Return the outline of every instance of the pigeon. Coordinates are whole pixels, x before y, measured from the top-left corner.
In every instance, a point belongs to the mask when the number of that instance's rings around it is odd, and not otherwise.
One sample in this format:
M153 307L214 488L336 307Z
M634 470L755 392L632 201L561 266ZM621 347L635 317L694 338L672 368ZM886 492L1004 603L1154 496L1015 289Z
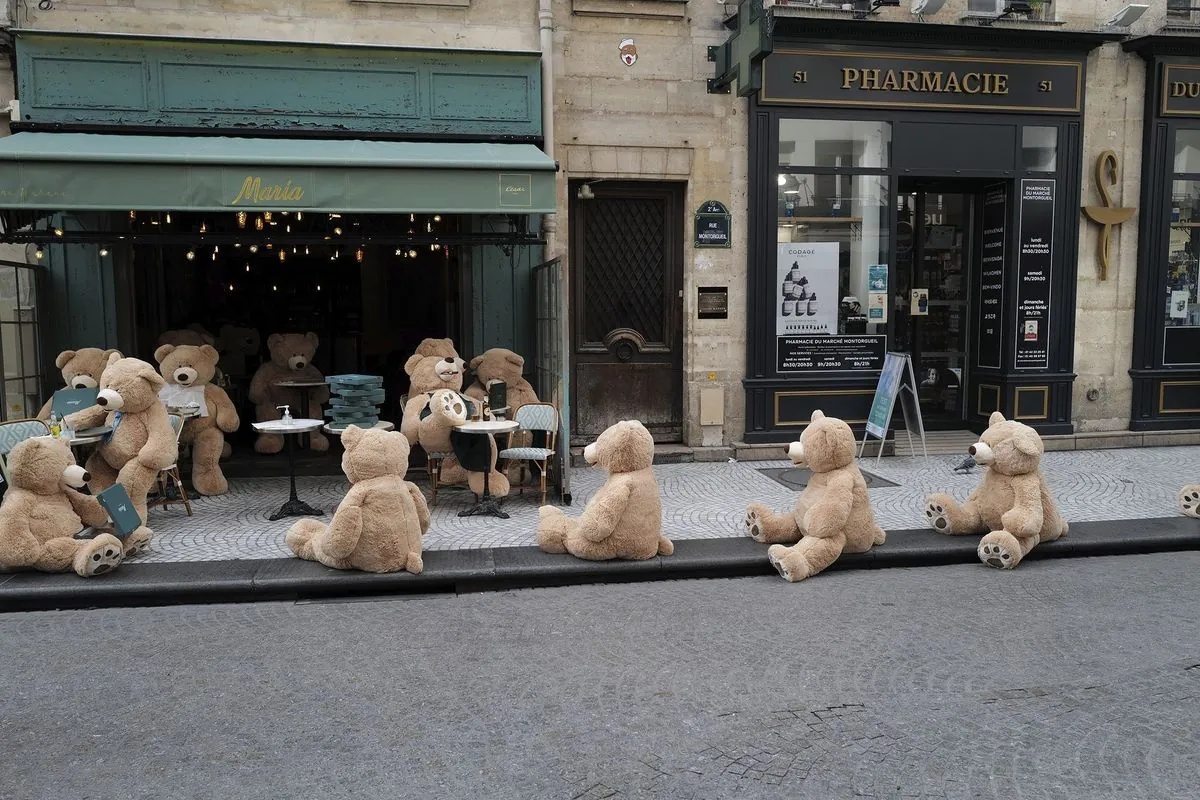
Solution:
M970 473L977 463L972 456L968 455L966 458L953 468L953 472L961 472Z

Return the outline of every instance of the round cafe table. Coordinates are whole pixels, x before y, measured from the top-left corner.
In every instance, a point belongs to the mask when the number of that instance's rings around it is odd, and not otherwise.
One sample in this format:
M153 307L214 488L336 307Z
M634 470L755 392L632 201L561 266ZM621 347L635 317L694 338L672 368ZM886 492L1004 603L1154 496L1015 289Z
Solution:
M322 420L304 419L293 419L290 423L282 420L251 423L254 429L263 433L283 435L285 439L288 453L290 488L290 497L275 514L270 516L269 520L274 521L290 516L322 515L323 512L308 505L298 498L295 480L294 448L292 435L302 435L318 429L324 424Z
M483 493L474 507L459 512L458 517L477 515L490 515L509 520L509 515L500 509L501 498L496 498L490 494L489 480L490 472L490 444L488 457L483 469L484 479ZM466 423L454 429L460 433L479 436L484 436L500 433L508 433L518 429L519 425L516 421L498 420L486 420ZM459 462L464 468L469 469L460 457Z
M326 382L322 380L300 379L287 379L274 382L276 387L293 390L299 392L300 402L300 418L308 418L309 412L309 394L308 389L326 386ZM309 437L305 434L304 441L304 446L309 446Z

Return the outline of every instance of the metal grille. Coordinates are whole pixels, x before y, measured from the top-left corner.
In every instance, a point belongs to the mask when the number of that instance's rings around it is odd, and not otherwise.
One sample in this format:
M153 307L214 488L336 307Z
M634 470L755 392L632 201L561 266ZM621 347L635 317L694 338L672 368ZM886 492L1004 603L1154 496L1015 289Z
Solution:
M647 342L664 342L664 317L662 309L666 272L664 239L667 229L667 206L664 200L634 198L626 199L597 199L588 202L583 248L584 307L579 310L584 321L584 336L586 342L601 342L610 331L619 328L630 328L640 333Z

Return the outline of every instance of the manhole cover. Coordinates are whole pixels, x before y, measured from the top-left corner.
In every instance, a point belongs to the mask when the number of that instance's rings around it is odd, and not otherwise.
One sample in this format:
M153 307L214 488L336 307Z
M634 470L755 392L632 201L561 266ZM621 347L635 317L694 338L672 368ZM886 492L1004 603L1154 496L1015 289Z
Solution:
M794 468L770 468L757 470L761 473L790 489L797 490L804 490L811 475L811 470L793 467ZM860 470L869 489L874 488L896 487L900 485L864 470Z

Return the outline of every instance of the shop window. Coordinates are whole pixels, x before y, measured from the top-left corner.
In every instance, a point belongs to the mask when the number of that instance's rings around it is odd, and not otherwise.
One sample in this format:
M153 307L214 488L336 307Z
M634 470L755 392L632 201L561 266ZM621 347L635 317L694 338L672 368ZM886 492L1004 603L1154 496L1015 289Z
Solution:
M792 167L878 168L887 168L891 137L891 123L848 120L783 119L779 124L779 166Z
M1179 129L1176 134L1174 153L1174 167L1173 171L1177 174L1200 174L1200 129Z
M777 198L777 244L829 244L837 246L837 264L815 264L813 274L792 274L781 262L779 291L781 320L796 325L796 333L885 334L885 313L879 322L869 322L868 308L873 288L886 294L888 249L888 177L872 174L823 175L783 173L778 175Z
M4 374L3 388L4 420L11 420L37 416L43 401L38 355L39 345L36 280L33 267L0 261L0 353Z
M1027 171L1044 172L1055 172L1057 168L1057 128L1046 126L1025 126L1022 130L1022 165Z
M1167 305L1166 326L1170 328L1200 326L1200 303L1198 299L1197 286L1200 281L1200 195L1200 180L1175 180L1172 185L1170 238L1167 264L1166 301Z

